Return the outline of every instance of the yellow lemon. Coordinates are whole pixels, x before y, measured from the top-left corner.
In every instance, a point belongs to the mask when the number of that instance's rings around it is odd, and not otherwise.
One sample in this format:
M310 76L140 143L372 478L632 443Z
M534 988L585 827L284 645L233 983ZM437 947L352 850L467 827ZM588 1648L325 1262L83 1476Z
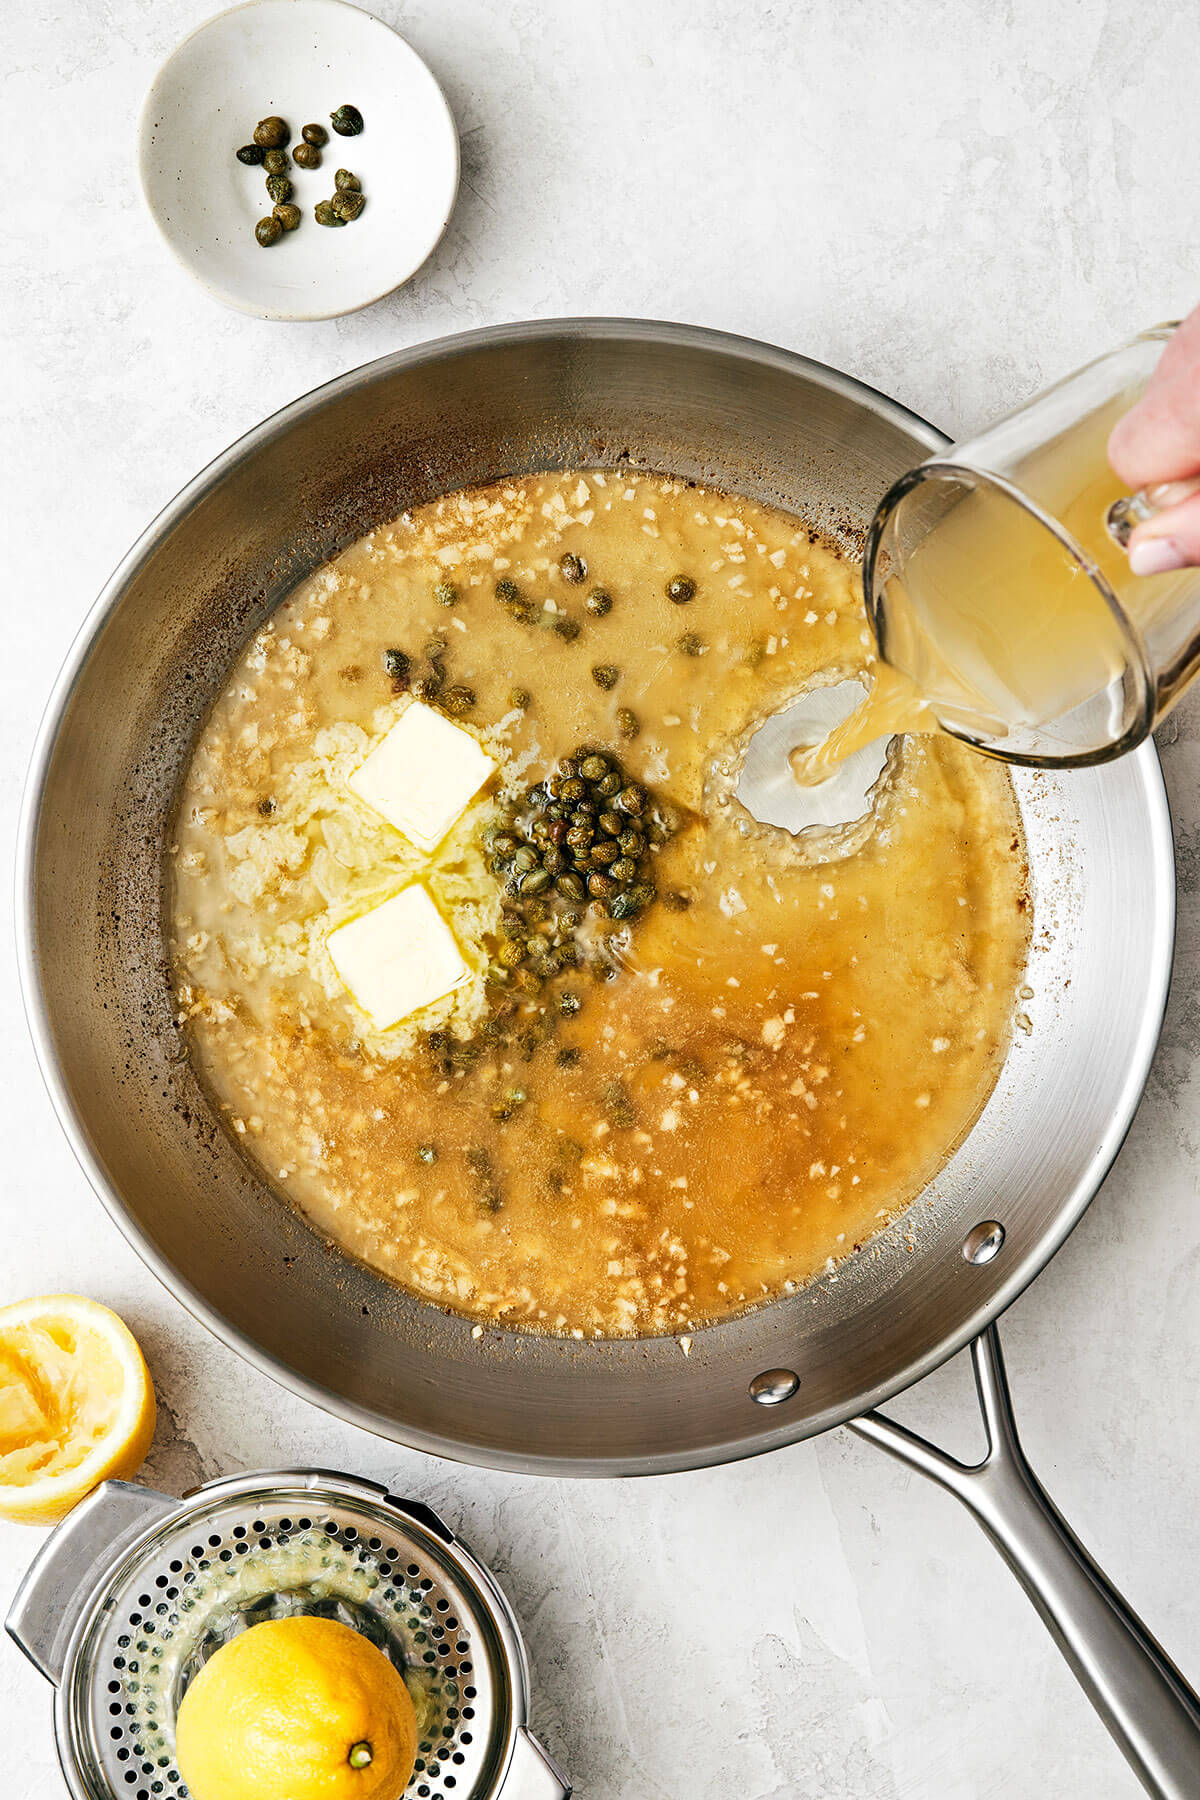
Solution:
M0 1517L31 1524L55 1523L103 1479L131 1477L143 1462L155 1432L156 1410L152 1384L139 1346L125 1324L107 1307L74 1295L56 1295L22 1301L0 1308Z
M187 1689L176 1720L176 1762L194 1800L399 1800L416 1762L417 1731L413 1704L402 1677L384 1654L364 1636L335 1620L296 1616L255 1625L218 1648Z

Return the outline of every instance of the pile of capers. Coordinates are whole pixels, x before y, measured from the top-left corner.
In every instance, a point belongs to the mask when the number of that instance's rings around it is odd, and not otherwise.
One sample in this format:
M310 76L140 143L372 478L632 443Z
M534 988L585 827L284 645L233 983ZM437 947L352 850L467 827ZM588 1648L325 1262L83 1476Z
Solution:
M260 119L254 130L252 142L236 150L237 159L245 165L265 168L267 193L273 204L272 213L256 222L255 235L260 246L271 247L286 233L297 229L301 221L301 210L293 203L293 187L288 173L293 166L309 171L318 169L322 161L321 152L330 139L324 126L314 122L302 126L300 142L287 154L292 131L287 121L277 114ZM330 200L318 202L313 215L323 225L341 226L358 218L367 203L358 177L351 170L339 169L335 176L335 193ZM343 103L329 116L333 130L341 136L356 136L363 131L363 117L356 107Z
M523 899L553 893L570 907L587 907L618 922L631 918L656 898L656 888L648 876L648 858L666 841L673 819L653 802L644 787L629 779L616 756L584 745L542 781L527 790L522 803L508 806L484 836L491 870L503 882L506 896Z

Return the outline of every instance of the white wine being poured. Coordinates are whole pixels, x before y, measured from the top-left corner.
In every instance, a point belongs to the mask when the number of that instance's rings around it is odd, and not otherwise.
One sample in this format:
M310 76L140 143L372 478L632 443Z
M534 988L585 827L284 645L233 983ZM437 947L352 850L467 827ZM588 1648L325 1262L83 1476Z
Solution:
M819 781L845 755L885 734L943 729L1003 758L1026 763L1080 764L1104 760L1138 743L1182 690L1200 662L1200 579L1194 569L1136 578L1110 524L1111 510L1127 493L1107 462L1107 443L1114 424L1139 399L1172 328L1151 331L1039 396L974 440L920 466L892 488L875 518L864 572L868 606L881 654L868 699L825 743L794 753L792 771L801 782Z

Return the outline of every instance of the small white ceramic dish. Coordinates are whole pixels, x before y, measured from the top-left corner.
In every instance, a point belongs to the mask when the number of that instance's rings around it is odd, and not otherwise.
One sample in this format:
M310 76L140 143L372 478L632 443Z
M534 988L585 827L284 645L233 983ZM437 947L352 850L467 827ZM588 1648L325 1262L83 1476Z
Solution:
M408 44L379 19L341 0L253 0L207 21L177 47L160 69L146 97L139 129L139 172L149 208L170 248L191 274L227 306L277 320L317 320L355 311L377 300L411 277L436 247L452 211L459 179L458 138L452 115L435 77ZM290 155L306 122L320 123L330 133L319 170L288 169L303 223L267 249L256 243L254 224L272 211L263 168L240 164L235 151L251 141L256 122L275 113L291 125ZM368 203L357 220L339 229L320 226L312 216L315 203L332 195L339 166L358 174ZM333 134L329 114L346 102L363 114L364 130L354 138Z

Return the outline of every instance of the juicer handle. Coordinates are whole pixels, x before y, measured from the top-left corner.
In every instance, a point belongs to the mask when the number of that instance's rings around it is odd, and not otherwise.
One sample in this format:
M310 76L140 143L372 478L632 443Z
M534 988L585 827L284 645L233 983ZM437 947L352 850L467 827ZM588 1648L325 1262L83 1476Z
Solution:
M509 1764L501 1788L502 1800L569 1800L573 1790L562 1771L549 1754L523 1725L518 1730Z
M1073 1534L1031 1470L1019 1442L998 1335L993 1325L972 1343L971 1352L987 1440L987 1455L973 1467L962 1463L876 1411L850 1422L849 1428L950 1491L972 1512L1026 1591L1089 1698L1148 1793L1158 1800L1194 1800L1200 1792L1200 1699Z
M105 1481L72 1511L45 1541L17 1589L5 1622L7 1632L35 1665L57 1687L62 1676L69 1642L87 1601L100 1580L131 1541L179 1503L174 1498L154 1490L119 1481Z

